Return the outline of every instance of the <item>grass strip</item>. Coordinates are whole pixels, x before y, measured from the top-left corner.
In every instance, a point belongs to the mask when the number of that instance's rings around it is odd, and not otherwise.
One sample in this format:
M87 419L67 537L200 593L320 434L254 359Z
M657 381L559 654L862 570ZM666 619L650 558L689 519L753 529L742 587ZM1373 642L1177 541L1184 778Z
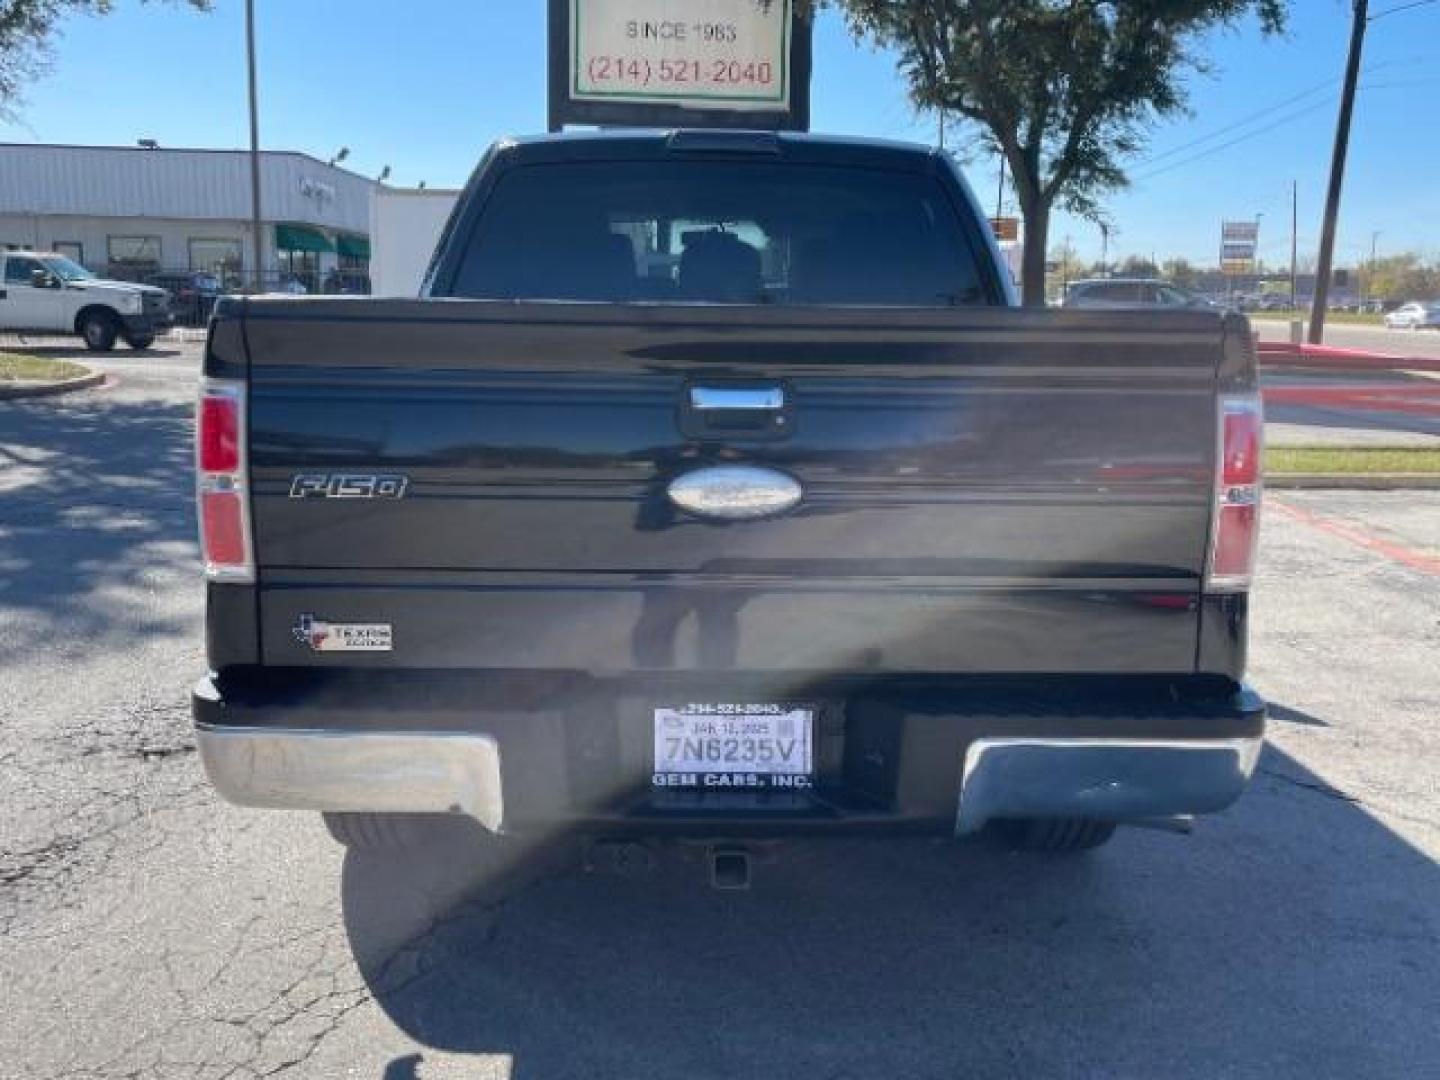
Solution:
M88 374L88 369L81 365L70 361L49 359L26 354L0 351L0 382L31 381L61 381L80 377Z
M1440 447L1275 447L1266 450L1265 465L1267 474L1318 473L1331 474L1440 473Z

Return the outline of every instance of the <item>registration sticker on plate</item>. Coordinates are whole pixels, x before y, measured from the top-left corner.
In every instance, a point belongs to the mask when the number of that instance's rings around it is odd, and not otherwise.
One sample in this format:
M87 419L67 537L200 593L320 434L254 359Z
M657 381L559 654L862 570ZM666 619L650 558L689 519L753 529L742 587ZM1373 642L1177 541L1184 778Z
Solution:
M654 787L716 789L804 789L813 786L813 710L773 704L698 704L654 710Z

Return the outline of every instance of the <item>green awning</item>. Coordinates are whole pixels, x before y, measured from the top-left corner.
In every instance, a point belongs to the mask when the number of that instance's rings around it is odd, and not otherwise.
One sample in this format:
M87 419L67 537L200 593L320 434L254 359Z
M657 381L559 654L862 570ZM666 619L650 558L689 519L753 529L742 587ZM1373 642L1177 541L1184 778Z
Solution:
M369 237L342 233L336 236L336 250L340 256L361 260L369 261L371 253Z
M330 252L335 250L335 246L323 231L310 226L283 223L275 225L275 240L277 249L292 251Z

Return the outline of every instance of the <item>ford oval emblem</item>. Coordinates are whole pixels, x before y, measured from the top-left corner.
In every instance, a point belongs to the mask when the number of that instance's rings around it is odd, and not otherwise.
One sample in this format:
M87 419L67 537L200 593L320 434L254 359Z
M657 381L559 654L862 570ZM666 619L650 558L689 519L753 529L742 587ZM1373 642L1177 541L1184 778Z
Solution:
M668 496L676 506L697 516L733 520L757 519L789 511L801 501L802 489L798 481L787 474L773 469L753 466L728 465L702 468L682 475L669 484Z

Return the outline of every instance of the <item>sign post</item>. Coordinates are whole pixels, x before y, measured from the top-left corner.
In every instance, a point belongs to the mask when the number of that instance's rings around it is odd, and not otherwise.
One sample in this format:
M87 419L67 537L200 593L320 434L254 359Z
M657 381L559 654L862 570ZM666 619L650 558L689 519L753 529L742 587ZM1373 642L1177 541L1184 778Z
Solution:
M811 24L794 13L794 0L549 0L549 128L556 132L569 123L609 126L730 128L780 130L808 130L811 56Z

